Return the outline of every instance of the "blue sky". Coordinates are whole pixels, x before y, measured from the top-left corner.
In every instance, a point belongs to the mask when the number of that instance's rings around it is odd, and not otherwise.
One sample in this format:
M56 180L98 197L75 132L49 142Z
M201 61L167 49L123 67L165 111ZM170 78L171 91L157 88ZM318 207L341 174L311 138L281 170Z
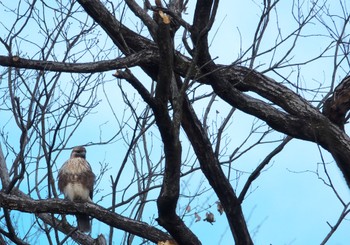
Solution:
M343 208L332 190L319 179L314 171L320 170L320 175L324 178L319 150L315 144L293 139L278 156L273 159L268 169L262 173L252 187L251 192L242 205L255 244L319 244L329 231L328 221L331 225L335 223ZM216 63L230 64L237 59L240 48L246 49L251 42L259 16L260 2L242 1L234 4L230 1L220 1L220 8L210 38L213 57L218 56ZM191 200L191 212L186 215L184 220L204 244L231 244L233 240L225 218L217 213L215 204L217 198L204 178L198 172L183 179L181 183L183 187L178 209L181 214L190 200L184 196L200 190L205 193ZM124 105L112 71L104 73L101 77L104 85L97 92L97 97L100 102L91 115L86 117L80 127L70 140L69 147L84 144L106 140L118 132L120 125L115 119L107 102L108 98L118 119L131 115ZM111 144L88 147L87 157L94 170L98 173L102 164L108 164L109 170L104 176L98 187L100 191L93 199L106 208L111 205L110 188L111 184L110 175L115 176L127 150L127 144L119 134ZM268 143L257 147L233 163L233 168L238 170L232 178L232 184L239 193L249 174L278 143ZM332 72L332 57L315 62L300 69L306 87L313 89L330 80ZM241 144L250 131L255 118L236 111L229 127L225 133L231 138L227 143L227 155ZM327 38L320 36L312 36L301 39L292 55L295 62L307 60L315 56L326 44ZM347 204L350 200L349 190L339 170L329 154L322 150L329 174L337 191ZM280 1L278 16L282 35L287 35L296 25L290 20L291 2ZM231 108L217 98L210 114L209 126L222 121ZM162 153L162 145L155 127L147 133L148 143L152 142L151 160L157 163ZM350 239L348 231L350 227L349 221L345 219L328 244L345 244ZM123 87L139 112L143 110L144 102L128 84L122 81ZM0 127L4 127L9 134L8 142L18 148L18 131L13 124L2 121ZM267 49L275 42L276 30L273 19L262 44L262 49ZM157 215L154 202L150 202L146 207L142 221L153 223ZM216 222L212 225L206 222L194 222L194 212L198 212L203 218L208 210L215 214ZM130 159L118 190L128 184L134 170ZM93 228L93 238L102 233L107 235L110 229L94 219ZM209 100L201 100L194 105L198 115L202 116ZM320 34L328 34L321 25L313 24L305 30ZM262 65L259 69L263 70L271 59L271 53L258 59L256 65ZM60 155L56 163L57 169L69 156L71 151L67 150ZM115 229L114 244L120 244L123 240L123 233ZM279 70L285 75L289 73L292 81L298 74L289 68ZM269 141L280 140L285 136L275 132L268 136ZM188 152L188 144L185 135L182 139L184 160ZM27 34L27 38L34 42L40 41L40 35L32 35L32 29ZM255 133L242 149L247 147L260 137L261 133ZM127 14L126 24L136 23L137 19L132 15ZM99 44L107 41L107 46L112 44L102 31ZM194 6L190 5L187 10L188 14L185 18L190 22ZM290 43L289 41L277 52L276 57L281 56ZM124 215L129 215L130 210L123 207L116 211ZM138 71L144 82L150 86L151 80ZM8 112L0 110L1 117L11 120ZM137 187L132 186L125 196L133 195ZM64 75L62 85L72 80L69 75ZM150 199L155 199L158 194L158 189L150 193ZM33 49L24 50L29 54L37 52L33 45ZM130 139L132 133L123 130L124 135ZM0 55L6 54L4 47L0 45ZM114 52L106 54L107 58L113 58ZM6 161L11 162L14 156L9 155ZM340 78L346 74L339 72L336 76ZM277 74L268 74L278 80ZM127 126L134 127L132 119ZM304 95L309 98L313 97L312 93ZM90 61L88 56L80 61ZM190 152L189 162L194 161ZM7 86L2 79L1 87ZM117 195L118 201L121 201L121 195ZM201 90L205 91L208 87L204 86ZM5 12L0 7L1 15ZM178 41L182 37L179 32ZM5 17L0 17L3 23ZM260 131L268 128L264 126ZM4 32L2 26L0 32ZM75 222L74 217L70 221Z

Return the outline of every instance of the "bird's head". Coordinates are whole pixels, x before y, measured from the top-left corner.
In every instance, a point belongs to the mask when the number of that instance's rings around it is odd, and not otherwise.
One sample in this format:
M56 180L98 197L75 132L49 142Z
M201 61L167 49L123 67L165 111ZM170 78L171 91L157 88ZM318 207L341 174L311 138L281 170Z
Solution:
M86 155L86 151L85 147L81 146L76 146L78 147L74 147L71 154L71 158L84 158L85 160Z

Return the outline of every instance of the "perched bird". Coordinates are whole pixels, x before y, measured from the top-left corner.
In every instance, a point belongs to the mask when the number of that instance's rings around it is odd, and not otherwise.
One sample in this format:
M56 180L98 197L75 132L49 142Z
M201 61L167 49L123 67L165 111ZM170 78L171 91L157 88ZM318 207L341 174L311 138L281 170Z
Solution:
M58 174L58 187L60 191L64 194L65 198L71 201L76 202L91 202L93 195L93 187L95 180L95 176L92 170L90 164L86 160L86 151L85 147L78 146L73 148L70 159L65 162L61 168ZM76 217L77 217L78 229L83 232L91 232L91 224L89 216L85 214L77 214Z

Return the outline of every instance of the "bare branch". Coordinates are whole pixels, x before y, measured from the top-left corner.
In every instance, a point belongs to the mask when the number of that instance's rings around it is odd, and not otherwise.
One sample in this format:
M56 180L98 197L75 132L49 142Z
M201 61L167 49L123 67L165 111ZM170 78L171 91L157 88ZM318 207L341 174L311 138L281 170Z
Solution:
M154 62L154 52L149 50L145 50L138 53L132 54L126 57L114 59L115 60L96 61L88 63L71 63L63 62L45 61L29 59L21 58L17 56L13 57L5 56L0 56L0 65L4 66L22 68L39 70L46 71L66 72L77 73L94 73L114 70L116 69L129 68L150 62Z
M286 137L280 145L279 145L267 156L265 158L251 174L248 179L243 188L238 198L240 202L243 202L245 196L248 190L251 186L254 180L256 180L261 173L261 172L270 162L272 158L282 151L284 147L292 138L290 137Z
M18 210L23 212L36 213L48 213L67 214L85 213L90 215L97 219L117 228L130 232L138 236L143 237L155 243L162 240L167 240L171 238L166 234L155 228L150 226L145 223L131 220L115 213L112 213L102 207L95 204L89 203L82 204L58 199L35 200L21 197L0 192L0 203L2 207L14 210Z

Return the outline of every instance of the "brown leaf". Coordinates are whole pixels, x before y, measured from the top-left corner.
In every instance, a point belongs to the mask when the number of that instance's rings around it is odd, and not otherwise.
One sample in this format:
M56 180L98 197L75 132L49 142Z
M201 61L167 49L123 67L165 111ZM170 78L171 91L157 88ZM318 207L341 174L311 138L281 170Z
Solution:
M224 211L224 209L221 203L222 202L217 201L216 203L217 205L217 209L220 214L221 216Z
M206 213L206 218L203 220L209 222L211 225L214 221L215 223L215 218L213 213L209 212Z
M198 214L197 212L194 213L196 220L195 218L195 222L197 222L201 220L201 218Z

